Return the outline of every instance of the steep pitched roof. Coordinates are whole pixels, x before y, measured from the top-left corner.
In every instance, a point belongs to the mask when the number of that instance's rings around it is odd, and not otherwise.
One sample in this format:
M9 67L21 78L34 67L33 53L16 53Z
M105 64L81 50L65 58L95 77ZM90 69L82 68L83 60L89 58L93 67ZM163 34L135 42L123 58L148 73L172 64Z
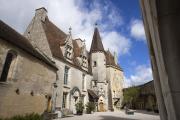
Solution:
M119 66L119 65L115 63L114 57L109 50L105 52L106 60L106 65L114 66L115 67L121 70L123 69Z
M79 57L81 53L81 49L78 45L76 41L77 40L73 40L73 45L74 57Z
M1 40L4 40L14 45L28 53L33 56L39 59L40 60L41 60L47 64L57 69L57 68L54 63L53 61L52 61L47 57L38 52L30 43L26 38L17 32L2 21L0 19L0 36Z
M63 56L62 52L60 48L60 45L64 45L65 44L65 40L67 36L63 31L62 31L47 18L49 17L46 17L45 22L42 22L43 27L46 34L46 36L48 40L52 54L54 54L52 55L59 58L63 58Z
M104 52L104 48L102 43L100 35L97 27L95 27L94 32L94 33L91 46L90 52L95 52L100 51Z
M80 48L75 40L73 40L73 51L75 55L73 59L72 60L73 62L71 63L67 61L66 60L64 57L60 47L61 46L65 45L65 41L68 35L66 34L50 21L46 15L46 18L44 22L42 21L41 20L43 27L44 30L49 43L50 48L53 56L58 58L64 62L71 65L72 66L79 69L80 70L84 71L85 72L78 63L78 61L74 58L80 56L81 50L81 48ZM87 73L93 74L90 72L92 71L88 69Z

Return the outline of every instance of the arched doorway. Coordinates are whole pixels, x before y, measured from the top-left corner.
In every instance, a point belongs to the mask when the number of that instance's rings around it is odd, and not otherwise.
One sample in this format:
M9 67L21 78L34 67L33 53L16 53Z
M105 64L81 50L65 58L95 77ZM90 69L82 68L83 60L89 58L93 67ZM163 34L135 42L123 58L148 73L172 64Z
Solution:
M99 112L104 112L105 111L104 107L104 103L102 102L100 102L99 105Z
M105 99L105 97L104 96L100 96L98 102L98 111L101 112L105 112L106 110L106 106L107 108L106 104L107 106Z
M70 92L70 102L69 100L70 104L70 108L73 112L73 114L76 114L76 109L75 105L80 99L81 101L81 93L78 87L74 87Z

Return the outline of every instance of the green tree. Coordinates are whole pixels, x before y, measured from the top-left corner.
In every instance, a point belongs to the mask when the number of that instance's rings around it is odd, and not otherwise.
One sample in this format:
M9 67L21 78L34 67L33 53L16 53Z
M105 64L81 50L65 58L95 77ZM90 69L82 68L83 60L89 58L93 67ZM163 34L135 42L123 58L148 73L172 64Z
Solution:
M137 87L132 87L125 89L123 95L124 96L123 101L123 105L130 105L130 107L133 107L133 105L136 101L140 93L140 89Z

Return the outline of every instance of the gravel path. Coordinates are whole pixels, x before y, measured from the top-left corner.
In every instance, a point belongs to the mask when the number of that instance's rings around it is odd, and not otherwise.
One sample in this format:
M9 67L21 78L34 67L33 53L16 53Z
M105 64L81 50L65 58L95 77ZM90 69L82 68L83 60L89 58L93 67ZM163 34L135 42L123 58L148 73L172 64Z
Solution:
M122 111L118 112L98 112L91 114L84 114L81 116L76 116L76 115L72 117L68 117L60 119L61 120L160 120L159 115L155 114L150 114L148 113L147 115L147 112L139 111L135 112L134 115L127 115Z

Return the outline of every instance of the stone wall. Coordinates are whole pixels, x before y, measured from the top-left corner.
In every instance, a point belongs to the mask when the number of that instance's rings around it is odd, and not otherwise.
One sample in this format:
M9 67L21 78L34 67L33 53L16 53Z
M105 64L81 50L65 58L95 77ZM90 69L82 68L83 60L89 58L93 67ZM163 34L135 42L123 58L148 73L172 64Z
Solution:
M0 117L10 117L16 115L35 112L36 113L42 114L47 107L47 95L51 95L52 87L52 83L54 83L56 79L56 73L55 69L50 67L42 61L39 60L20 49L2 40L0 40L0 73L1 75L4 63L7 53L9 50L13 50L17 52L17 56L15 62L14 68L10 77L8 74L8 78L6 82L1 82L0 85L0 113Z
M74 89L72 88L77 88L79 89L81 94L85 96L84 99L84 103L87 103L88 101L88 96L87 89L90 88L92 77L91 75L84 72L71 66L70 64L67 64L58 59L56 59L56 65L57 65L59 69L58 74L58 86L59 86L57 90L57 94L58 94L56 103L56 107L62 107L62 100L63 92L69 93L67 95L67 99L66 104L67 102L67 108L71 110L73 110L75 106L72 95L70 95L70 92ZM68 84L66 85L64 85L64 72L65 66L69 67L68 82ZM85 74L85 86L83 90L82 88L82 75Z
M105 82L106 80L106 59L104 53L98 52L97 53L93 53L91 54L91 58L92 62L91 60L92 63L91 63L93 75L93 80L98 80L100 82ZM95 68L94 63L94 61L96 61L96 65L97 64Z
M112 101L113 109L115 110L119 110L120 108L121 103L123 98L123 90L122 92L123 87L123 83L124 79L123 76L123 72L115 68L111 67L107 67L107 79L110 83L111 94L112 96ZM120 99L118 104L116 105L114 105L114 101L115 102L118 100L116 99Z
M40 51L49 57L52 58L52 55L49 45L45 32L43 28L42 21L43 21L44 23L47 12L45 8L41 8L43 9L37 9L34 17L31 22L28 26L24 34L24 35L31 43L34 47L39 49L39 51Z

